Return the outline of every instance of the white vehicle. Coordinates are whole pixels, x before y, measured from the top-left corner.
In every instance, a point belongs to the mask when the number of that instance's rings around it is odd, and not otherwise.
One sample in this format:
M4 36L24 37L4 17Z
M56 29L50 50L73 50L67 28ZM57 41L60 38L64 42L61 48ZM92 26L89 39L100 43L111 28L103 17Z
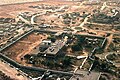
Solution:
M86 58L86 56L77 56L77 60L78 59Z

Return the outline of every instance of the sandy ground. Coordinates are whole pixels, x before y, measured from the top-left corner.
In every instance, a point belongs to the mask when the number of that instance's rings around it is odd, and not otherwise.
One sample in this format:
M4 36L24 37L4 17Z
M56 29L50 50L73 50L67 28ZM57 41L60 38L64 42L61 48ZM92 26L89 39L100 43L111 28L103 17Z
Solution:
M41 4L54 5L67 5L65 4L70 5L73 7L70 8L70 12L73 11L77 10L78 11L82 11L80 12L86 11L90 12L94 9L92 8L96 8L96 6L83 6L79 8L76 7L77 3L75 2L71 2L59 1L61 2L57 1L40 1L38 2L27 3L17 4L5 5L1 5L0 8L0 17L14 17L12 18L16 17L16 15L20 12L25 12L26 11L31 12L29 11L34 12L39 12L39 9L29 8L29 6L31 6L32 4L32 6Z
M34 48L40 44L42 40L47 38L47 36L44 36L40 34L38 35L34 33L35 34L32 34L28 36L25 38L24 38L16 43L12 46L6 50L2 52L4 53L5 51L6 55L7 55L11 58L15 60L20 63L24 62L23 63L25 62L22 61L21 60L21 58L25 57L23 56L30 53Z
M113 39L113 34L111 34L111 35L107 37L108 43L105 49L107 50L110 44L112 43Z
M44 1L42 0L0 0L0 5L10 4L19 3L31 2L38 1Z
M53 2L48 1L50 2L40 2L42 1L39 2L28 3L16 4L6 5L2 6L1 4L0 9L0 17L16 17L16 16L19 12L23 12L28 11L29 12L30 11L34 12L38 11L38 10L31 8L28 7L32 5L33 6L37 4L49 4L53 5ZM74 2L67 2L67 4L71 4ZM59 4L59 2L54 2L54 4ZM61 2L61 4L64 4L66 2Z
M7 17L16 18L19 13L23 12L38 13L42 12L46 12L46 9L30 8L28 7L31 6L37 6L42 4L47 5L61 6L65 5L64 6L66 5L69 6L68 10L67 8L65 12L60 12L50 13L50 15L44 15L37 17L36 22L39 24L43 23L48 24L59 26L61 27L66 26L77 26L81 23L81 19L77 20L78 18L72 22L78 22L74 24L70 23L72 24L68 25L63 23L63 19L62 18L58 18L58 16L53 15L56 14L62 14L75 12L79 12L81 16L83 13L83 12L90 13L95 9L96 9L97 5L91 5L93 6L89 5L83 5L83 2L76 2L68 1L70 2L66 1L62 1L64 0L60 1L54 0L55 1L51 0L53 1L49 0L45 0L43 1L36 2L26 3L16 4L6 5L0 6L0 18L5 17ZM41 19L45 20L46 21L41 21ZM54 21L54 23L50 22L53 21Z
M84 11L85 12L88 14L88 13L92 13L93 9L94 9L98 6L94 5L93 6L85 5L87 6L83 5L83 2L75 2L77 3L73 2L67 2L69 3L64 2L64 5L68 5L70 7L64 11L66 12L58 12L52 13L48 15L42 15L41 17L41 15L36 18L36 22L38 23L42 23L54 25L61 26L68 26L68 25L63 23L63 21L62 17L60 18L57 16L53 14L59 14L60 15L68 13L77 12L79 12L81 16L82 15ZM78 16L76 20L73 20L73 22L78 22L74 24L71 23L69 26L73 27L71 26L77 26L81 24L81 20L83 19L80 18ZM57 3L53 5L59 5L57 6L61 5L62 7L63 3L62 5L63 2L59 2L59 4ZM53 2L48 3L51 5L52 5L54 4L50 4ZM52 24L51 21L54 21ZM88 19L84 20L87 21L87 20ZM43 20L45 21L40 21ZM84 23L83 24L84 26Z
M28 80L28 78L26 76L20 75L19 76L16 74L21 73L16 70L17 69L12 68L8 65L0 61L0 71L1 71L6 74L6 75L11 77L12 79L17 80Z
M0 0L0 5L10 4L21 3L29 2L42 1L73 1L71 0Z

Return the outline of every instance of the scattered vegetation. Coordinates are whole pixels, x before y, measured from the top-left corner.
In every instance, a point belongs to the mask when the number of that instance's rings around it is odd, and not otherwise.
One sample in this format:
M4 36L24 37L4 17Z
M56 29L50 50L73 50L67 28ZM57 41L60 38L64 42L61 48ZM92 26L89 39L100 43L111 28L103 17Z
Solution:
M1 71L0 72L0 80L15 80L6 75Z

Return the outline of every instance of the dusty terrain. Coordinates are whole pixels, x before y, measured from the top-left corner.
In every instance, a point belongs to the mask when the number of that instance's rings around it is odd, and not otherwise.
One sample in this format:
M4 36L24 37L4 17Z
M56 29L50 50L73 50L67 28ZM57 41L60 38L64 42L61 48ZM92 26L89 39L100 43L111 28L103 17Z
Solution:
M9 76L14 80L28 80L28 78L26 76L22 75L17 75L21 73L19 72L15 69L10 67L9 65L4 63L5 62L0 61L0 68L1 66L0 70L8 76Z
M40 1L40 0L2 0L0 1L0 5L5 5L5 4L24 3L24 2L34 2L34 1ZM41 1L42 1L42 0Z
M81 12L86 11L90 12L89 11L91 12L94 8L96 8L97 5L93 6L88 6L90 5L87 6L81 6L82 4L81 2L77 3L78 2L60 2L54 1L56 2L52 1L46 1L48 2L44 1L40 1L40 2L26 3L16 4L12 4L8 5L0 6L0 12L1 10L0 15L0 17L16 17L17 14L21 12L28 12L26 11L31 12L39 12L39 9L29 8L29 6L40 5L40 4L55 5L68 5L72 6L69 10L68 12L77 11L79 10ZM82 7L76 7L79 6L80 6Z
M19 62L20 64L21 62L21 58L25 57L23 56L30 53L34 48L40 44L42 40L47 38L47 36L45 35L32 33L32 34L29 35L21 40L14 44L12 44L14 45L10 47L6 50L2 52L6 54L4 55L6 55L11 58Z

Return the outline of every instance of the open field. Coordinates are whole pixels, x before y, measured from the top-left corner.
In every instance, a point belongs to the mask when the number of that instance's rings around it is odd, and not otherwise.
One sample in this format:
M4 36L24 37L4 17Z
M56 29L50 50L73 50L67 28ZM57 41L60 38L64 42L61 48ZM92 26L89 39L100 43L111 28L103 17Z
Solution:
M20 12L31 12L29 11L34 12L38 11L37 12L39 11L37 10L33 8L34 9L28 7L32 5L33 6L37 4L49 4L53 5L53 2L33 2L31 3L26 3L18 4L14 4L8 5L0 6L0 12L1 10L0 15L0 17L11 17L15 18ZM73 2L67 2L67 4L73 4ZM61 4L65 4L65 2L61 2ZM54 3L59 4L58 2L54 2Z
M97 5L91 6L87 5L87 7L85 4L85 6L81 4L83 3L79 2L78 4L75 2L66 2L64 1L60 2L54 1L56 2L52 1L39 1L41 2L36 2L26 3L16 4L6 5L0 6L0 12L1 10L0 15L0 17L14 17L15 18L18 13L23 12L39 12L39 9L29 8L29 6L34 6L42 4L51 5L68 5L72 7L67 11L69 12L78 11L79 10L81 12L85 11L90 12L94 9L95 9ZM89 7L89 11L88 9Z
M15 4L16 3L34 2L34 1L40 1L40 0L2 0L0 1L0 5L5 5L5 4ZM42 1L42 0L41 1Z
M23 73L21 73L14 68L13 68L9 65L5 63L0 60L0 68L1 66L0 70L1 71L8 76L9 76L7 79L6 75L4 79L1 79L1 74L0 76L0 80L27 80L29 79L25 76L21 74ZM2 72L0 72L0 73L1 73ZM10 79L11 78L13 79Z

